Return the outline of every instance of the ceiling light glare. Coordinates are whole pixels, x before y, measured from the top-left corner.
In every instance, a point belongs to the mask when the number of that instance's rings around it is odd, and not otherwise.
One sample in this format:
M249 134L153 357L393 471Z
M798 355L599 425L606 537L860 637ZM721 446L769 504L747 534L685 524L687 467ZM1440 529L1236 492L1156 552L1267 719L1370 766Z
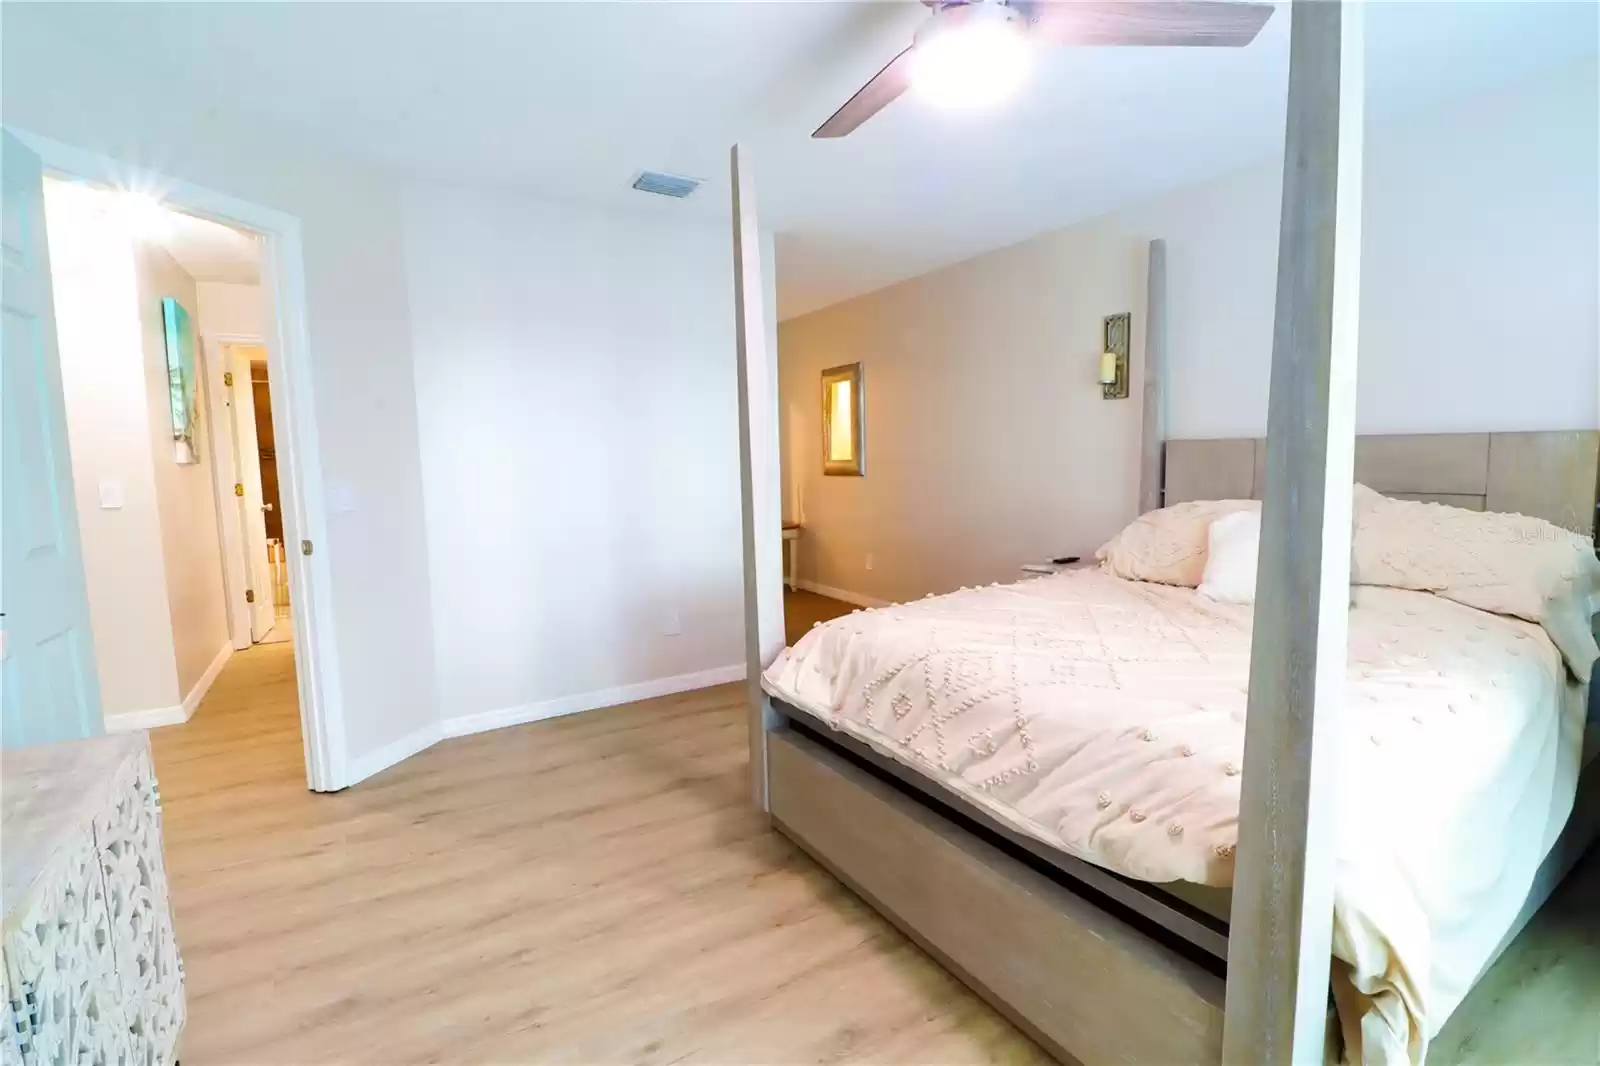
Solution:
M1013 95L1027 77L1031 64L1031 49L1022 22L1010 7L988 0L939 12L917 37L910 60L912 67L912 85L917 95L944 109L971 110L993 107Z

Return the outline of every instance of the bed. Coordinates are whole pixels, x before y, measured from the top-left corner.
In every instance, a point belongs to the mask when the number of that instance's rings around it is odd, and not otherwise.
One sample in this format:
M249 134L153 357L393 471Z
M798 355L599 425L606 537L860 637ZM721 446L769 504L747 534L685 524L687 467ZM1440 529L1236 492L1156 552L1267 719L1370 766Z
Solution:
M1087 570L853 614L815 630L778 658L763 678L773 711L767 767L770 811L776 824L1065 1061L1217 1062L1219 1056L1252 609L1210 601L1193 590ZM1352 595L1347 699L1340 728L1341 798L1335 898L1333 994L1354 1059L1416 1062L1469 989L1592 841L1600 812L1592 702L1544 628L1417 590L1360 586ZM1360 438L1356 474L1385 494L1484 511L1521 510L1569 528L1592 530L1599 437L1591 432ZM1251 441L1166 442L1164 502L1260 495L1262 445Z
M1132 377L1140 404L1136 494L1140 513L1159 513L1161 500L1263 495L1254 590L1256 603L1232 890L1172 880L1159 888L1098 865L1092 841L1075 856L897 756L898 742L877 746L838 727L848 715L815 714L762 688L765 674L783 658L779 430L774 343L753 178L745 145L730 150L751 801L787 834L1065 1062L1309 1064L1339 1053L1339 1022L1352 1060L1417 1062L1452 998L1434 977L1433 931L1477 916L1447 911L1450 898L1471 899L1467 911L1486 911L1449 980L1470 985L1472 958L1494 956L1538 907L1593 835L1597 807L1595 762L1563 801L1575 753L1561 710L1545 756L1523 756L1539 744L1502 734L1493 750L1540 767L1499 807L1502 828L1538 822L1539 794L1550 800L1539 830L1513 877L1484 861L1473 884L1436 888L1436 878L1403 887L1446 911L1421 913L1427 941L1419 953L1404 915L1383 914L1359 942L1335 942L1336 889L1350 898L1339 834L1352 789L1393 790L1391 781L1354 780L1335 765L1352 746L1345 657L1350 579L1362 550L1350 486L1352 470L1376 490L1491 511L1482 521L1509 533L1503 511L1536 514L1587 533L1594 527L1595 433L1356 439L1355 431L1362 254L1365 4L1292 4L1266 441L1170 442L1163 431L1168 321L1164 241L1151 240L1144 307L1135 307ZM1525 593L1532 566L1513 579L1496 573L1474 537L1391 557L1397 577L1417 577L1448 558L1466 585L1357 580L1452 599L1474 609L1538 621L1574 676L1588 677L1600 652L1594 641L1592 587L1600 585L1594 550L1563 535L1533 542L1563 545L1566 591L1539 586L1567 606L1560 621L1495 598ZM1390 945L1392 957L1349 962L1351 987L1381 970L1385 983L1356 988L1378 1010L1330 1011L1330 964L1368 944ZM1226 845L1219 827L1142 812L1192 854L1191 840ZM1458 811L1500 790L1434 774ZM1392 868L1419 854L1468 851L1458 840L1413 839ZM1405 815L1471 834L1413 793ZM1163 732L1146 727L1120 739L1156 751ZM1410 471L1409 483L1383 485L1361 468ZM1240 486L1221 493L1201 483L1221 476ZM1525 707L1526 729L1550 716ZM1455 1033L1456 1050L1472 1041L1466 1026ZM1553 847L1542 847L1571 806ZM1146 4L1118 14L1145 20ZM1390 500L1384 512L1422 506ZM1447 1021L1437 1046L1451 1051ZM991 730L1000 757L1008 739Z

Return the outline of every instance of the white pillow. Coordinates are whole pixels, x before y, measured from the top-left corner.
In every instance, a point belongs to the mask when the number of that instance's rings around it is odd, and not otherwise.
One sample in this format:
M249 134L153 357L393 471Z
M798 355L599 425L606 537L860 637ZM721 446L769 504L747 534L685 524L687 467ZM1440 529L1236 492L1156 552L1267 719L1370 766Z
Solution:
M1254 603L1261 524L1260 510L1245 510L1228 514L1211 521L1208 532L1208 553L1198 593L1220 602L1250 604Z
M1097 551L1096 556L1110 575L1128 580L1162 583L1194 588L1200 583L1204 570L1209 526L1221 515L1240 510L1260 510L1261 502L1252 500L1188 501L1144 514L1126 527Z

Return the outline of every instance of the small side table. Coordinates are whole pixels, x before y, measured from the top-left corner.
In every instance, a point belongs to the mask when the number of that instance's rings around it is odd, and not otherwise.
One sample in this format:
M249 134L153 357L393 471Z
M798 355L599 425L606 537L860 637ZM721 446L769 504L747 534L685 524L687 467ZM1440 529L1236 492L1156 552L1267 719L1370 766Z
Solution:
M798 523L782 525L782 539L785 556L785 566L786 582L790 590L796 590L798 577L798 547L797 542L803 529Z
M1091 558L1081 558L1069 563L1059 563L1047 562L1022 564L1020 569L1023 580L1058 574L1073 570L1088 569L1098 565L1097 561Z

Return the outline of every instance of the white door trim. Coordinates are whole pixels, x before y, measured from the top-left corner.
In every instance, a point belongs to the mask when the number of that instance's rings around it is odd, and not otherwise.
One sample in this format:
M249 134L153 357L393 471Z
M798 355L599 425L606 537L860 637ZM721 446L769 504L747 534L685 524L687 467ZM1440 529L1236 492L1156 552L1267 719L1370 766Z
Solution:
M248 420L240 416L241 397L229 394L224 375L229 371L222 346L239 344L271 348L261 335L201 330L200 335L206 360L208 399L214 410L213 428L226 425L227 435L213 432L209 436L218 484L219 527L222 531L230 639L237 650L250 647L257 638L256 622L263 605L259 598L254 608L246 601L246 589L256 588L257 597L270 594L254 565L260 561L252 544L250 522L251 475L244 468L251 460L258 464L256 477L259 481L259 457L247 461L240 453L241 425ZM244 499L235 498L234 484L242 480L246 489ZM237 389L252 388L250 381L234 381ZM249 439L255 439L252 425Z
M222 375L227 369L222 360L222 344L267 345L262 336L208 331L202 329L200 333L210 431L206 436L209 442L223 559L223 573L230 644L236 650L245 650L253 644L245 591L249 586L243 531L240 527L239 508L231 505L234 498L233 488L236 465L231 409Z
M298 690L308 785L313 791L335 791L349 784L337 642L333 622L329 542L318 432L314 420L313 378L308 338L301 228L297 217L12 127L6 127L39 156L47 172L122 188L158 191L166 203L195 215L248 228L262 236L262 287L275 309L266 338L286 544L310 541L316 548L310 556L287 550Z

